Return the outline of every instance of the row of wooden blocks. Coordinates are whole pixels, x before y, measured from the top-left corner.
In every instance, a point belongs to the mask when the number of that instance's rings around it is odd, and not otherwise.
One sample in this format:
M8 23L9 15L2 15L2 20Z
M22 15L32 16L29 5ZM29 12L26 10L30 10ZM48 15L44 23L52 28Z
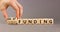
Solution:
M40 18L28 19L19 19L11 17L12 18L8 18L7 21L8 24L25 24L23 25L27 24L25 25L32 24L32 25L35 24L39 24L37 25L44 24L54 24L54 19L50 18Z

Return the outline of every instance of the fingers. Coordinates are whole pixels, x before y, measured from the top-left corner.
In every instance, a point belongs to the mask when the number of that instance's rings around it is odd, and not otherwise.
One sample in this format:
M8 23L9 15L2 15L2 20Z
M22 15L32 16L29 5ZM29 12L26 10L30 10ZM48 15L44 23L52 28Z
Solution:
M16 12L16 17L19 18L20 16L20 14L18 6L17 7L16 3L11 3L10 5Z
M7 8L5 6L2 10L3 15L5 19L6 21L8 17L8 15L6 11Z
M19 7L20 15L21 16L22 16L23 10L23 6L19 3L16 1L16 5Z

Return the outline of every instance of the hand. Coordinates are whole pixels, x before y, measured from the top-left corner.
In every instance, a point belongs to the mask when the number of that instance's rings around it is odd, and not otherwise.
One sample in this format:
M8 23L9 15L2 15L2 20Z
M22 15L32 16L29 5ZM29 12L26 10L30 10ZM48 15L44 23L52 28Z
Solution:
M16 17L17 19L21 17L23 12L23 8L22 5L17 2L17 0L9 0L9 2L5 3L4 7L1 9L4 17L5 17L6 21L8 17L8 15L6 11L9 5L10 6L16 11Z

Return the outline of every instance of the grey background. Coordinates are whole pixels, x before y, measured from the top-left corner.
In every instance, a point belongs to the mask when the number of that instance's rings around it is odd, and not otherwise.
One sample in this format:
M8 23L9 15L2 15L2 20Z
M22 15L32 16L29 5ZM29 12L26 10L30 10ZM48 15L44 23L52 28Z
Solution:
M60 32L60 24L59 26L60 22L60 0L18 0L18 2L22 4L24 8L23 14L22 18L53 18L55 23L56 24L50 25L7 25L5 21L4 19L3 21L4 18L2 14L2 12L0 12L0 32ZM13 7L9 7L7 11L7 12L9 15L9 17L15 17L15 11L11 8Z

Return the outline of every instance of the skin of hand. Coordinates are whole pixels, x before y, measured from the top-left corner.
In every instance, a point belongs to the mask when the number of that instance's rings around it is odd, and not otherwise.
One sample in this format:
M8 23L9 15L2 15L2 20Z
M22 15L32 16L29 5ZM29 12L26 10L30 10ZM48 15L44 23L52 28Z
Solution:
M17 19L21 18L23 11L23 7L20 3L19 4L17 0L8 0L10 1L5 4L7 5L3 5L5 6L1 9L4 17L7 21L8 15L6 11L9 5L10 6L16 11L16 17Z

